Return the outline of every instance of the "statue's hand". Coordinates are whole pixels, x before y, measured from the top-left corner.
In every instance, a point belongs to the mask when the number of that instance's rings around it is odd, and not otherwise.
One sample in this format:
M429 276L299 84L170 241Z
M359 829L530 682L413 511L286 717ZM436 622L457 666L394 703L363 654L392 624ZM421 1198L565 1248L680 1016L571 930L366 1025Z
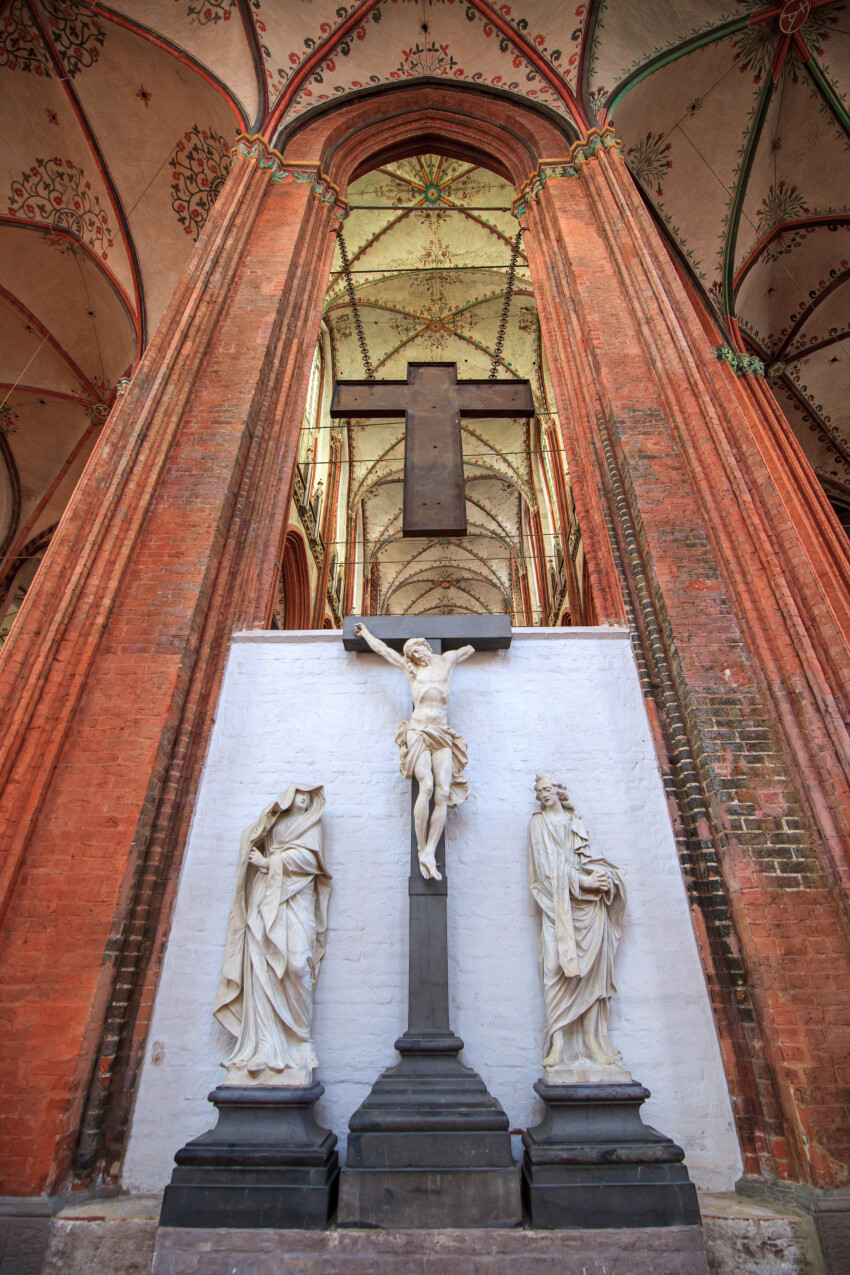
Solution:
M583 884L588 888L592 890L597 890L601 892L607 891L611 883L609 874L604 869L590 869L584 876Z
M364 636L363 635L365 627L362 623L356 623L353 630L355 636L358 637Z
M248 858L249 863L262 871L268 871L268 862L264 855L255 848L250 851Z

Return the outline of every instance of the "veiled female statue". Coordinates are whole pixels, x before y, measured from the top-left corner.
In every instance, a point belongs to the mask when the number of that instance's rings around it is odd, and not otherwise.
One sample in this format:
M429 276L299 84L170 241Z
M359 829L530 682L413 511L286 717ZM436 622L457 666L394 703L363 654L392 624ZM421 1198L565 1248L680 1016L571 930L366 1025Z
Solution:
M620 937L627 892L617 868L591 851L586 827L571 803L564 787L538 774L535 789L541 809L532 816L529 827L529 885L542 914L540 966L543 985L546 1025L543 1065L548 1083L629 1082L631 1076L608 1037L609 1002L616 990L613 975L614 956Z
M323 863L321 815L325 804L323 786L291 785L242 834L235 889L229 919L224 961L214 1008L215 1017L237 1040L225 1062L228 1084L310 1085L317 1060L311 1033L314 988L324 953L331 877Z

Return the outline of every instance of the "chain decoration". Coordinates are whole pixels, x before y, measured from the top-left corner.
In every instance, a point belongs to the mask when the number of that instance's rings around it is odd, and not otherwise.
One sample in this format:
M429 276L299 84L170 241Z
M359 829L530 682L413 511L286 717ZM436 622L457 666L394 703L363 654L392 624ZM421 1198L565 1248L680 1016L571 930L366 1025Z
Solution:
M515 284L515 277L524 228L520 227L517 231L513 246L502 310L497 337L493 352L491 369L489 375L489 380L494 382L497 378L499 365L506 333L510 306Z
M375 374L369 354L363 329L346 246L341 226L337 233L343 272L345 279L351 307L356 336L360 349L367 381L375 381Z

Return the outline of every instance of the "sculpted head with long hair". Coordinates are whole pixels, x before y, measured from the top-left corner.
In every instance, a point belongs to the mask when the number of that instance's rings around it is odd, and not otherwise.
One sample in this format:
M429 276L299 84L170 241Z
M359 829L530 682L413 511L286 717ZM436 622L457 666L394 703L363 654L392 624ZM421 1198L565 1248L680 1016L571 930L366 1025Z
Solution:
M535 781L535 794L542 808L552 807L559 804L564 810L573 812L574 808L566 788L561 784L555 782L545 775L537 774Z

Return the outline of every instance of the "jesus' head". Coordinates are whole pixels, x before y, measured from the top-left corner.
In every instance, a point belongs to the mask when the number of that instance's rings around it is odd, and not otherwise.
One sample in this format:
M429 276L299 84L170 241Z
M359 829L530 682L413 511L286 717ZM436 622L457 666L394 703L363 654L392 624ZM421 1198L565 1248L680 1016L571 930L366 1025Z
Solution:
M417 665L427 665L433 653L432 649L427 641L423 638L411 638L405 642L403 649L403 654L406 661Z

